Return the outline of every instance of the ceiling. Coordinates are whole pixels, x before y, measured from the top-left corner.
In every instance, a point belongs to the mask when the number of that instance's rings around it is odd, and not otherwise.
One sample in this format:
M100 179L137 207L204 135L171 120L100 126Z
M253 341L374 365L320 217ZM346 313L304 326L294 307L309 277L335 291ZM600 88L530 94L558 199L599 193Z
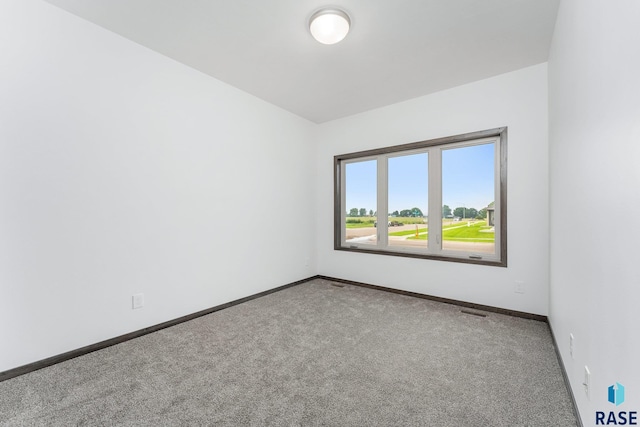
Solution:
M51 3L87 20L300 116L319 123L355 114L547 61L559 0L335 0L331 3L313 0L46 0ZM328 4L340 7L350 15L352 22L351 32L341 43L328 46L316 42L308 32L308 19L317 9Z

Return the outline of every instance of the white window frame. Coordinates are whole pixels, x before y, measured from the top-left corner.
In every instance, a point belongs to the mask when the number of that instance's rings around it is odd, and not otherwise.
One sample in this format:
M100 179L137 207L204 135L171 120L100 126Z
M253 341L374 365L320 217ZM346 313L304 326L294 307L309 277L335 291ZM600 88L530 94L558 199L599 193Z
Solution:
M384 148L334 156L334 249L397 256L431 259L506 267L507 262L507 127L499 128ZM428 223L438 227L442 222L442 150L478 145L494 142L495 246L494 254L446 250L442 248L441 230L433 230L431 226L426 248L395 246L388 245L388 158L414 154L428 153ZM345 172L346 164L377 159L377 240L375 244L368 243L346 242L346 189Z

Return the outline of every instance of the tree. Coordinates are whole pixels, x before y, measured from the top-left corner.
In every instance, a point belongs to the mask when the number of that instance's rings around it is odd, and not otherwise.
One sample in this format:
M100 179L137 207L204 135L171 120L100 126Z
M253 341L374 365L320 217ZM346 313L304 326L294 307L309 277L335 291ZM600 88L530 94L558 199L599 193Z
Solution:
M399 216L400 215L398 210L395 210L391 215L395 217Z
M369 216L373 216L374 213L373 210L370 210L369 212Z
M478 212L477 218L480 219L486 219L487 215L487 208L484 208L479 211Z
M468 208L466 211L466 217L469 218L476 218L478 214L478 211L474 208Z
M349 216L354 217L358 216L358 209L356 208L351 208L349 212Z
M455 217L462 218L466 218L466 208L462 207L458 207L454 209L453 214Z
M423 217L423 213L420 208L415 207L411 209L405 209L400 211L399 214L400 217Z
M444 205L442 209L442 216L446 218L447 217L451 216L452 214L451 208L447 205Z
M366 208L361 208L359 211L360 216L363 217L367 215L367 211Z

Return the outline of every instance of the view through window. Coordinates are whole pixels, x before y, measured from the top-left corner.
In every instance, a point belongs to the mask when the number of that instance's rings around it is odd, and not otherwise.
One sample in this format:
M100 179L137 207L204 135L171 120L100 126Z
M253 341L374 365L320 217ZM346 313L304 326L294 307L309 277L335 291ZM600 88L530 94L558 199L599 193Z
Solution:
M495 168L494 161L495 143L486 143L465 147L442 150L442 185L443 213L441 225L442 231L442 249L446 251L456 251L495 254L495 226L488 221L487 213L494 204L495 196Z
M388 187L387 191L389 204L388 227L388 242L390 246L403 247L427 247L427 239L428 229L427 224L428 202L428 153L411 154L388 158Z
M377 244L377 233L375 233L377 204L377 160L368 160L349 163L345 166L346 190L346 206L353 206L346 214L345 228L346 232L346 241L352 244Z
M431 258L506 266L506 127L479 132L335 157L336 173L336 220L335 249L370 251L383 254Z

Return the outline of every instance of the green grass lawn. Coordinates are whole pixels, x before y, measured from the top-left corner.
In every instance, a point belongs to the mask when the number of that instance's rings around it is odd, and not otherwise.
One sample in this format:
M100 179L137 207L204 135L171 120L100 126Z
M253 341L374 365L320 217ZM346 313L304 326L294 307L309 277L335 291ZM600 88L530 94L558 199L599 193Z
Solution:
M357 228L374 227L375 217L346 217L346 223L345 225L347 229ZM425 220L422 218L396 217L389 217L387 221L393 221L401 223L402 225L413 224L425 224Z
M491 232L481 232L492 227L486 225L486 221L475 221L468 226L466 225L471 221L462 221L454 222L448 219L443 222L443 240L454 241L481 242L495 242L495 233ZM409 236L408 239L416 240L426 240L428 236L428 229L423 218L390 217L389 221L401 222L403 225L416 224L422 225L418 230L419 236L415 237L416 229L392 232L393 227L389 227L389 236ZM373 228L376 217L346 217L347 222L345 225L347 229L362 228Z
M390 217L389 216L388 221L392 221L399 222L404 225L413 224L425 224L427 221L423 218L417 217L419 218L409 217Z
M347 217L346 220L346 225L345 223L347 229L358 228L374 227L374 223L376 219L375 217L368 216L366 217Z
M456 222L451 225L444 228L443 231L443 240L454 241L479 242L495 242L495 233L491 232L481 232L481 230L486 230L492 227L486 225L486 221L479 221L467 226L467 222ZM421 235L417 237L413 236L408 238L411 239L426 240L428 235Z
M416 232L414 228L414 230L408 230L395 232L391 232L390 231L389 236L402 236L415 235ZM427 232L428 228L419 228L418 231L419 233L423 233Z
M481 232L492 227L486 225L486 221L476 221L467 226L468 221L464 221L454 222L450 220L446 220L443 225L443 240L448 241L487 242L495 242L495 233L491 232ZM428 236L428 227L424 227L424 220L421 218L409 218L397 217L388 219L392 221L400 222L404 225L413 224L422 224L422 227L418 229L419 237L415 236L415 229L394 232L390 230L394 227L389 227L390 232L388 236L409 236L408 239L415 240L426 240ZM347 229L374 227L375 217L347 217L347 222L345 225Z

